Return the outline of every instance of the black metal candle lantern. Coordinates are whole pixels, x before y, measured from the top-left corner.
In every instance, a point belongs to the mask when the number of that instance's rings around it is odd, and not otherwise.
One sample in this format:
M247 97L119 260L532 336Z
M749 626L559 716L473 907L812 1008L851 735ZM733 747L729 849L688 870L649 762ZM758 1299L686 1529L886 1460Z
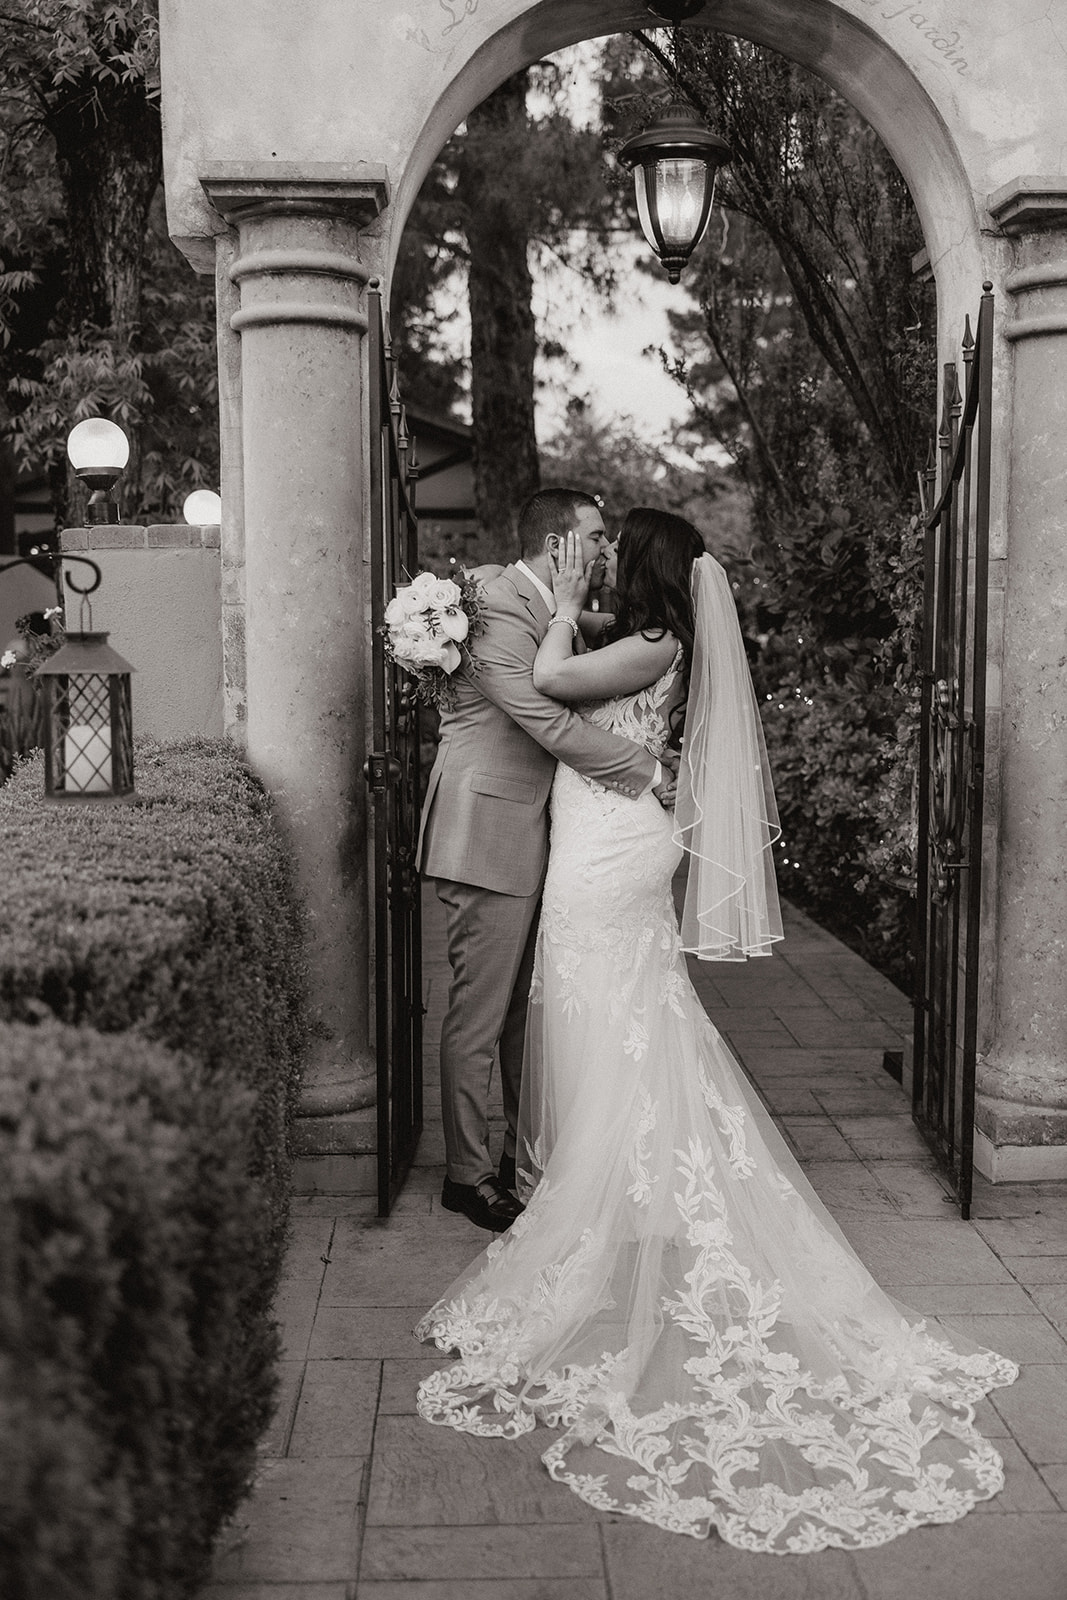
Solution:
M42 688L45 753L45 798L56 801L114 801L128 799L134 791L131 691L131 665L108 645L108 633L91 631L91 610L86 630L69 633L60 649L37 669ZM100 583L99 568L92 583L84 590L74 583L69 571L66 575L68 585L83 596L83 611L89 610L86 598Z

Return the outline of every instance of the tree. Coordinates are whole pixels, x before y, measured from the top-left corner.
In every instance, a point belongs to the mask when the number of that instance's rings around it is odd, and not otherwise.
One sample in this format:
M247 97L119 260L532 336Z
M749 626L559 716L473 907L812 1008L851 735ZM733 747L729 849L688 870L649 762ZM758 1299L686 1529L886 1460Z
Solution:
M540 482L535 425L535 357L538 351L564 359L566 353L535 325L532 262L555 263L561 272L578 273L591 294L609 296L615 283L608 245L616 217L615 195L602 182L600 133L577 125L566 107L564 69L547 61L509 79L475 110L442 152L424 185L405 231L393 291L392 314L405 396L432 410L456 409L465 393L456 364L441 357L437 321L447 288L463 284L470 316L470 396L473 428L476 511L484 532L486 553L504 554L513 538L516 509Z
M515 534L518 505L540 486L534 402L535 323L532 304L533 282L529 265L529 226L522 189L501 180L498 162L509 164L525 141L528 74L524 70L508 79L468 116L466 141L456 192L463 214L469 252L468 284L471 324L471 390L475 513L482 528L492 533L504 549L518 554Z
M8 181L0 208L0 366L7 416L0 419L15 455L47 470L58 521L66 520L68 483L63 444L70 425L84 415L107 414L131 436L131 462L124 478L127 501L141 513L173 514L178 493L217 476L217 429L214 404L213 286L197 283L167 239L160 196L161 148L158 96L158 27L154 0L7 0L0 8L0 144Z
M602 419L586 401L575 399L569 404L566 425L541 448L541 473L546 486L588 485L601 498L605 521L611 533L619 528L627 510L636 505L654 506L686 517L700 529L710 550L723 561L747 560L751 543L751 521L747 495L732 472L687 458L680 450L668 451L663 445L651 443L637 432L629 418Z

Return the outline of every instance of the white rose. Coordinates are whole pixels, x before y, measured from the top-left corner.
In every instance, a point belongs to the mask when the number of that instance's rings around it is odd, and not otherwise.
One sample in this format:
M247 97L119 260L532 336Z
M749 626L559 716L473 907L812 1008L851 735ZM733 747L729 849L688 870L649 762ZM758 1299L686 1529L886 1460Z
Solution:
M429 587L427 591L429 602L435 610L451 609L459 605L461 596L460 588L452 579L434 579L433 586Z
M440 581L433 572L423 571L416 575L409 587L410 592L419 599L419 605L431 604L430 595Z
M435 614L435 621L439 631L449 639L458 642L463 641L467 636L469 629L469 620L465 612L458 608L453 606Z
M392 657L400 666L410 666L414 664L414 654L416 646L413 641L394 637L391 641Z
M408 614L407 608L399 594L395 598L389 601L385 609L384 616L385 623L390 627L400 627Z
M448 673L453 672L460 663L460 653L456 645L446 639L440 638L424 638L405 645L404 662L416 668L438 668Z
M429 639L432 635L428 617L425 613L420 612L406 617L401 625L393 629L394 640L417 642Z
M421 617L408 617L401 626L391 626L389 641L394 658L402 664L407 664L418 659L419 654L428 642L432 642L424 621Z

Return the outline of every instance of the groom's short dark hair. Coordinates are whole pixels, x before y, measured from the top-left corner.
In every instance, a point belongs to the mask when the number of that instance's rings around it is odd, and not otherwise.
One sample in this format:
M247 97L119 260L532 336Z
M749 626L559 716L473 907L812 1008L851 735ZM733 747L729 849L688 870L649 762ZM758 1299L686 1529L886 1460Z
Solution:
M578 511L585 506L600 510L596 497L584 491L568 488L552 488L539 491L528 497L520 509L517 527L520 552L522 557L539 554L547 537L551 535L564 535L572 524Z

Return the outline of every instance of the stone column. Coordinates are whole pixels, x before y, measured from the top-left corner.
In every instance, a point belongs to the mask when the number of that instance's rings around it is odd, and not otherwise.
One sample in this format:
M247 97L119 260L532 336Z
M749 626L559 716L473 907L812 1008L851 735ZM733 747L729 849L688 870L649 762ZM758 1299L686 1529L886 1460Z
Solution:
M237 253L227 271L241 302L228 321L240 337L240 408L248 755L275 797L293 846L309 920L312 1003L316 1034L301 1105L298 1154L333 1158L329 1187L364 1187L373 1143L366 1135L376 1092L369 1022L365 751L365 695L369 600L366 591L363 383L364 288L369 274L361 259L361 232L386 204L385 170L331 167L290 172L278 164L263 169L210 167L201 180L216 209L237 229Z
M1014 265L1004 280L1009 304L1002 308L1001 330L1013 353L1007 565L1005 596L997 924L992 1039L979 1062L975 1149L978 1169L995 1181L1067 1177L1067 688L1067 307L1067 182L1020 179L990 199L993 218L1016 240Z

